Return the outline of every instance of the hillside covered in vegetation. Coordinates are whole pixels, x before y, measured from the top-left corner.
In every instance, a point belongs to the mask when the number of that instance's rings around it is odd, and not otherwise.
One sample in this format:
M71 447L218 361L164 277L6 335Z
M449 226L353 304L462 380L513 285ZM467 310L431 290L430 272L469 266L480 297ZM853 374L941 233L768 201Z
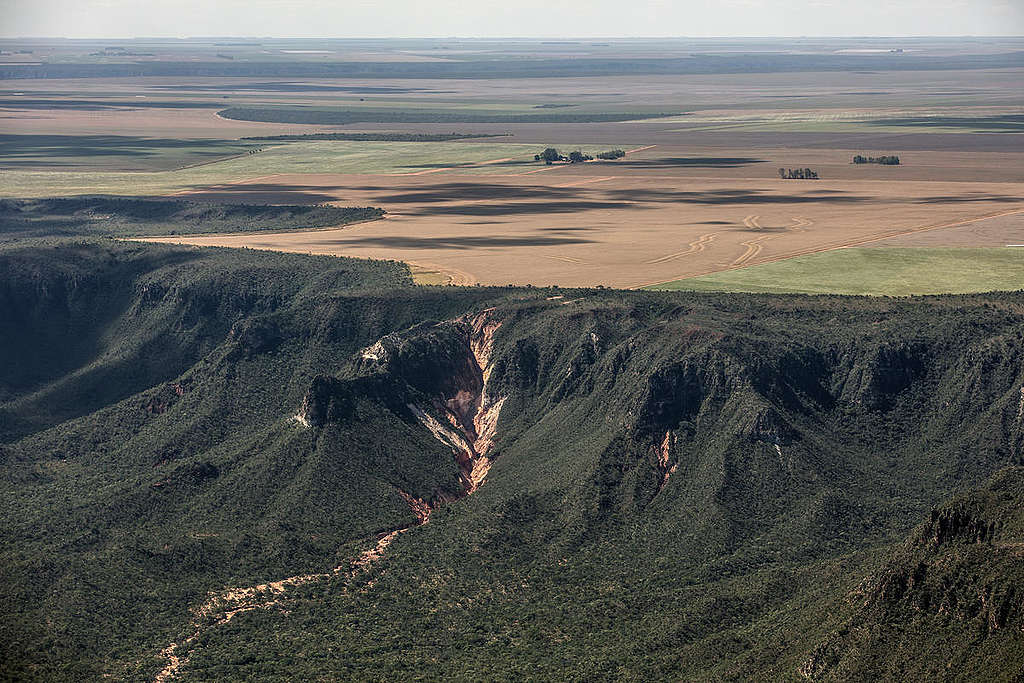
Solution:
M322 204L313 205L227 204L176 199L99 196L84 196L35 199L0 199L0 240L15 238L89 235L127 237L142 235L164 235L322 228L339 226L378 218L384 215L384 209L369 207L353 208Z
M1017 675L1024 601L1021 505L1024 501L1024 293L904 299L591 290L415 287L402 263L125 243L86 237L10 240L0 247L0 345L9 362L0 366L0 530L0 663L14 677L43 680L148 679L167 671L184 680L429 679L592 678L834 680L894 675L906 680Z

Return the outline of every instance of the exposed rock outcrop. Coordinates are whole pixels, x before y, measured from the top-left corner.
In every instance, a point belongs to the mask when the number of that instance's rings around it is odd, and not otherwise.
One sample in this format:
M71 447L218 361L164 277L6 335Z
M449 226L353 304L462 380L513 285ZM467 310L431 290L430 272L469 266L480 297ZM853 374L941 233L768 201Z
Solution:
M668 481L670 476L678 469L678 463L671 463L672 451L675 439L674 435L671 430L666 430L664 437L660 443L656 444L652 449L656 458L658 471L660 476L660 480L656 491L660 493L664 488Z
M492 397L488 392L494 336L502 323L491 318L492 308L478 314L461 318L453 322L463 328L466 338L468 372L459 372L452 378L447 390L432 400L434 411L442 415L447 424L441 422L420 406L410 404L409 408L420 422L440 441L451 448L459 466L465 495L473 493L482 483L491 467L492 462L488 454L493 447L498 420L505 399Z
M344 388L340 381L332 377L324 375L317 375L313 380L303 399L301 406L294 418L297 422L307 427L321 427L332 415L336 417L339 409L343 404Z

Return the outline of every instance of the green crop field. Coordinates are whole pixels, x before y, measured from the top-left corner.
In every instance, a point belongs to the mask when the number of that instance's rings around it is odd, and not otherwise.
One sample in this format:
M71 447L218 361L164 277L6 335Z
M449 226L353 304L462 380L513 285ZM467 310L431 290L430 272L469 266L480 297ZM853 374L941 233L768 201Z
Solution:
M678 131L710 131L729 130L751 132L824 132L847 133L1003 133L1014 134L1024 132L1024 117L1011 108L985 108L981 111L966 110L962 113L949 113L933 102L933 107L902 110L890 110L881 114L837 107L824 110L775 110L771 113L692 115L665 120L666 123L684 123L688 126Z
M421 143L328 141L324 142L294 142L266 148L262 152L186 169L160 172L52 171L0 170L0 197L36 197L87 194L149 195L170 193L276 174L307 173L361 174L412 173L479 163L512 157L522 157L522 163L533 166L532 156L539 150L538 145L470 143Z
M817 293L902 296L948 293L970 293L992 291L1013 291L1024 289L1024 250L1011 248L858 248L831 251L656 285L650 289L702 291L794 293Z
M0 138L0 169L11 171L18 169L125 171L164 171L213 162L230 157L243 155L265 143L235 140L147 138L117 135L14 135L2 134Z

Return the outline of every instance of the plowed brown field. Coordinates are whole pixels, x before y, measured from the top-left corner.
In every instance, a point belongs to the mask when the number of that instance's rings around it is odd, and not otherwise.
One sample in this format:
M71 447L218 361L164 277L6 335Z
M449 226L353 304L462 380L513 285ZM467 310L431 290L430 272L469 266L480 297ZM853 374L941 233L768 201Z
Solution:
M650 160L649 167L595 163L576 167L541 167L537 173L509 175L463 175L452 173L413 176L281 175L198 191L197 197L238 200L283 201L302 196L354 205L383 206L389 213L386 219L336 230L159 238L152 241L241 247L407 261L428 270L444 271L454 283L637 286L767 262L801 254L949 230L979 220L999 225L1024 211L1024 189L1018 183L861 180L784 181L776 178L695 177L649 172L650 166L665 165L659 149L649 149L628 157L634 161Z

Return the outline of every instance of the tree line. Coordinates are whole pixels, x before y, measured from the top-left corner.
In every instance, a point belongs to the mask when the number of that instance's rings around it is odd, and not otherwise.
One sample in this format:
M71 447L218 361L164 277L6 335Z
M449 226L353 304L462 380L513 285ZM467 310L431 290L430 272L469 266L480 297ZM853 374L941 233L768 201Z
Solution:
M595 156L592 156L579 150L572 151L568 156L564 155L556 148L548 147L543 152L534 155L534 161L543 161L549 165L555 163L580 163L593 160ZM598 159L607 160L613 160L621 158L625 156L625 152L620 149L616 149L596 154Z
M901 163L899 156L894 155L890 155L875 157L866 157L862 155L857 155L853 157L853 164L869 164L892 165L900 165Z
M816 180L819 179L818 173L809 168L799 169L791 169L779 168L779 174L782 179Z

